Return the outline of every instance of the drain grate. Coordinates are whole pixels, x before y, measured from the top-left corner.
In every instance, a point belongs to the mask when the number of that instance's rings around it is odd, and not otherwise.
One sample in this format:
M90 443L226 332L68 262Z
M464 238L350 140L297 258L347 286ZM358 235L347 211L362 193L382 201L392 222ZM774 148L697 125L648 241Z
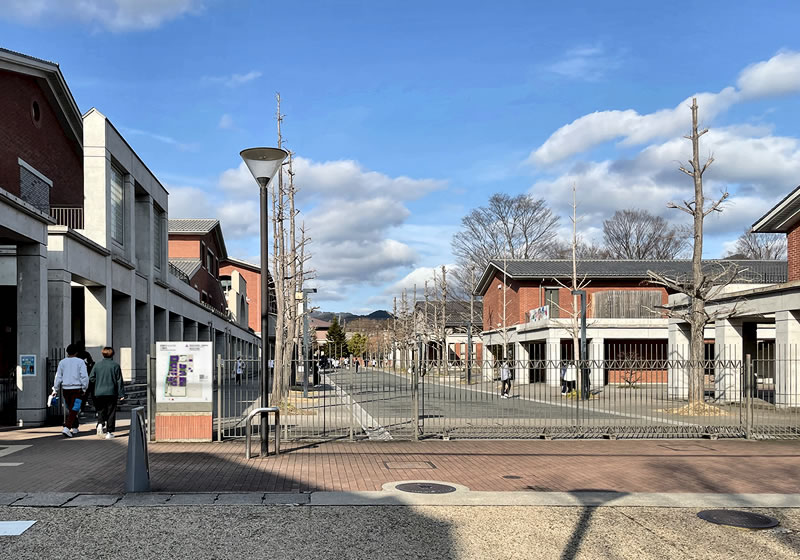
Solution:
M455 487L443 484L431 483L404 483L396 486L396 489L404 492L424 494L444 494L457 491Z
M709 522L717 524L749 529L765 529L775 527L779 525L779 521L771 517L760 514L742 511L732 510L705 510L696 514L699 518Z
M384 465L386 469L436 469L436 466L432 462L428 461L385 461Z
M515 480L522 479L522 477L521 476L513 475L505 475L501 478Z

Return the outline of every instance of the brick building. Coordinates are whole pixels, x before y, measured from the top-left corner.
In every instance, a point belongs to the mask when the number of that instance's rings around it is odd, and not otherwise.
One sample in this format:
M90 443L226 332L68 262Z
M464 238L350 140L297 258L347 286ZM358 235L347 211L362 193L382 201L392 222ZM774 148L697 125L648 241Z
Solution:
M168 229L168 251L170 264L188 276L190 284L201 293L201 302L223 312L227 311L227 301L220 282L220 263L228 258L227 252L219 221L215 219L170 219Z
M492 260L482 276L474 293L483 297L483 340L489 362L504 358L516 361L516 378L518 382L559 384L559 377L554 364L560 359L572 359L574 353L572 320L573 298L568 287L572 274L572 260ZM691 269L691 260L658 261L648 260L583 260L578 262L578 277L586 282L587 302L587 347L589 359L598 360L629 358L633 351L641 358L666 358L668 337L668 319L657 312L660 307L668 304L670 294L665 288L649 283L648 270L675 277L686 277ZM753 286L766 285L786 278L786 263L782 261L723 261L704 261L707 268L735 265L748 271L736 283ZM592 386L600 386L619 381L620 372L606 370L597 364L591 371ZM667 371L654 371L647 381L663 383L667 381ZM535 361L547 361L536 368Z

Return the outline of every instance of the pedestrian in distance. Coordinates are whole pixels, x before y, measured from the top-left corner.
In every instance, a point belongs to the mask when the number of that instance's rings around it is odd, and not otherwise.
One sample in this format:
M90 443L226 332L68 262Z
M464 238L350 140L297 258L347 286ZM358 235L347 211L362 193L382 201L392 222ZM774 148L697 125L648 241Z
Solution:
M85 393L89 385L89 377L85 361L77 357L78 348L74 343L67 346L67 357L59 362L56 375L52 389L52 395L57 395L59 388L62 392L65 406L69 412L62 430L64 436L70 438L79 433L79 421L78 416L82 403L85 398Z
M502 384L501 394L501 398L509 398L509 394L511 387L511 370L510 365L508 361L504 361L501 365L500 377Z
M354 358L355 368L356 375L358 372L360 363L358 358Z
M93 399L98 415L98 422L96 428L97 435L109 439L114 438L115 424L117 404L125 398L125 392L120 365L113 360L114 350L110 347L104 347L102 351L103 359L95 365L90 376L90 380L94 387Z
M237 361L235 365L235 378L236 384L241 384L242 376L245 368L244 363L241 357L242 356L238 356Z

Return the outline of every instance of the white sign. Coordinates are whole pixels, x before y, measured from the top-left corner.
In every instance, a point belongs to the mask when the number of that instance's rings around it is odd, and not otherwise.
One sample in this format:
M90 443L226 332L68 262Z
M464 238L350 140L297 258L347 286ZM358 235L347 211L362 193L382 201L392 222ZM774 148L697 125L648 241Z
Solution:
M213 377L213 348L211 342L159 342L156 346L156 402L211 402L213 397L212 381Z
M547 320L549 319L549 306L544 306L533 309L529 311L529 322L533 322L535 323Z

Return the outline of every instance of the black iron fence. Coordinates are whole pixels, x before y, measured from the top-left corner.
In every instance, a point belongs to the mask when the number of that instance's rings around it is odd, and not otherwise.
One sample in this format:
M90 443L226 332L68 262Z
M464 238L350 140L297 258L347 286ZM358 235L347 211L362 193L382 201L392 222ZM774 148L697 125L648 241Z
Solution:
M216 413L216 430L221 438L244 436L244 419L250 410L263 406L280 406L284 439L322 439L341 438L378 440L436 438L636 438L717 437L800 438L800 356L789 352L766 355L762 352L743 359L726 359L724 354L696 362L674 356L686 355L674 349L668 353L645 345L618 352L613 359L572 360L529 355L526 359L453 361L427 360L411 349L402 355L365 357L332 356L314 359L308 367L308 379L303 361L290 364L295 382L286 393L262 399L263 381L258 360L224 361L218 369Z

